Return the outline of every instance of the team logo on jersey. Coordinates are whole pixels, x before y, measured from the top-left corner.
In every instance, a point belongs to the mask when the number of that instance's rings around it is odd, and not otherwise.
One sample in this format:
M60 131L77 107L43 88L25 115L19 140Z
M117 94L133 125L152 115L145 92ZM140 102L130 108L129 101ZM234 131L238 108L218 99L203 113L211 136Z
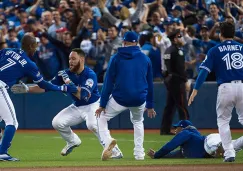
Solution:
M91 79L87 79L85 85L91 88L93 87L94 81Z
M179 55L183 56L183 54L184 54L182 50L180 50L178 51Z
M39 77L40 76L40 72L38 72L36 76Z
M171 55L169 54L164 54L164 59L171 59Z

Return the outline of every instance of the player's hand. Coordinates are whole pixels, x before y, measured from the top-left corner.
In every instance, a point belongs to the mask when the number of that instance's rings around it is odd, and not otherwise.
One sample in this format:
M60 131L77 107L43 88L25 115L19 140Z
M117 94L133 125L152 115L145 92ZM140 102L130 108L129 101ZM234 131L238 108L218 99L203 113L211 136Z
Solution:
M19 84L15 84L11 87L11 91L15 94L17 94L28 93L29 89L29 87L25 84L22 82Z
M191 104L194 100L195 96L196 96L198 91L195 89L194 88L188 102L188 106L192 105Z
M151 109L146 109L145 107L145 111L147 111L149 119L150 118L155 118L156 114L155 110L153 108Z
M65 84L69 84L71 81L69 78L69 77L65 70L62 70L58 72L58 76L61 76L62 78L65 83Z
M71 83L69 84L65 84L61 86L61 90L64 92L72 93L76 93L78 90L75 84Z
M155 151L153 149L149 149L149 152L148 150L147 155L153 159L154 157Z
M105 108L101 107L100 107L96 110L95 115L98 119L103 111L105 114Z

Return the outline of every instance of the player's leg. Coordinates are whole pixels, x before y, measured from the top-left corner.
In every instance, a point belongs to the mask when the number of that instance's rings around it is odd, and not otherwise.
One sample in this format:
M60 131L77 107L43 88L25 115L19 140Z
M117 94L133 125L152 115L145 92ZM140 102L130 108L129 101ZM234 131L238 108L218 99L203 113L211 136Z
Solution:
M89 105L85 106L85 109L83 109L85 116L86 124L88 129L93 132L98 139L103 148L105 147L105 145L101 139L98 133L98 122L96 117L95 114L96 109L99 107L99 101L96 102ZM112 150L112 154L111 158L113 158L118 159L123 157L123 155L118 146L117 144Z
M187 109L186 91L185 87L185 83L183 82L177 82L179 83L174 85L175 87L173 93L173 95L177 109L178 109L179 117L180 120L188 120L189 118L189 113Z
M84 121L80 112L76 106L72 104L73 105L71 105L64 109L55 116L52 122L53 127L58 131L67 144L63 149L61 152L61 155L65 156L72 152L73 148L78 147L81 143L81 141L79 137L74 133L70 127L78 124Z
M221 140L222 140L222 144L225 152L224 151L225 162L231 161L232 158L232 161L235 157L235 151L233 146L232 141L231 133L229 123L231 119L232 115L232 111L234 107L235 103L235 100L237 96L236 94L237 90L235 86L235 84L229 84L231 83L227 84L224 84L220 85L218 89L217 102L216 108L217 114L217 123Z
M238 115L238 119L241 125L243 125L243 85L241 84L237 85L239 86L238 92L237 95L238 95L237 99L238 99L235 106L236 110L236 112ZM236 152L237 150L237 152L242 149L243 149L243 137L241 137L235 140L233 140L233 145Z
M166 103L163 114L162 119L160 131L160 135L166 135L170 134L171 130L171 126L172 124L173 118L176 108L174 98L173 99L172 94L168 89L167 94L167 96Z
M243 149L243 136L241 136L241 137L235 140L232 140L233 146L236 152L238 152Z
M134 151L134 155L136 160L144 160L144 156L145 156L143 145L144 139L144 126L143 122L144 118L143 116L145 107L145 102L144 104L138 107L129 107L130 113L130 117L132 124L133 122L134 132L134 146L135 144Z
M110 132L108 129L108 121L113 118L117 115L128 108L125 107L120 105L112 98L108 101L106 108L106 112L101 114L100 117L99 119L98 117L98 129L99 135L101 139L105 145L105 147L102 153L102 160L106 160L110 158L112 154L112 150L116 144L116 140L115 140L111 137Z
M1 118L5 121L6 127L5 125L5 130L2 138L2 142L0 148L0 160L13 161L17 161L19 160L8 155L8 149L10 146L13 138L18 127L18 123L16 117L15 109L6 89L7 88L3 88L3 86L4 84L0 82L0 100L1 110L0 114Z

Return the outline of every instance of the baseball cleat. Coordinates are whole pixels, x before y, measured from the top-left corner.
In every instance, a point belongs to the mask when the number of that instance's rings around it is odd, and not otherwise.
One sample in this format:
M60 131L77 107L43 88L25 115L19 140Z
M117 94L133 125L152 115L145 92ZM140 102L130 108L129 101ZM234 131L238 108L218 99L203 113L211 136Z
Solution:
M112 155L112 150L115 146L116 144L116 140L112 138L111 138L107 144L106 144L104 149L102 153L101 160L102 158L102 161L108 160Z
M0 154L0 161L21 161L19 159L12 157L8 154Z
M135 156L135 160L144 160L144 156Z
M119 159L123 158L123 155L121 151L118 146L115 146L112 150L112 154L111 158L114 159Z
M62 149L61 154L62 156L66 156L72 152L74 148L78 147L79 145L80 147L81 141L82 140L78 139L80 140L75 143L69 144L68 142L67 145Z
M235 161L235 157L230 157L226 159L224 159L224 162L234 162Z

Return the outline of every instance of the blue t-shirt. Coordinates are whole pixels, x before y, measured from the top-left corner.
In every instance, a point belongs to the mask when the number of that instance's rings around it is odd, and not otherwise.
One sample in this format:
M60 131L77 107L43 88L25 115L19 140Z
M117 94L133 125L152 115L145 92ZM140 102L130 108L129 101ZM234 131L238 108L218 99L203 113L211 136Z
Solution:
M201 68L206 70L209 72L214 71L216 75L216 80L218 84L226 83L231 81L234 80L243 80L243 48L242 44L232 40L227 40L209 50L205 59L202 63L200 67Z
M99 100L100 96L98 89L97 82L97 77L94 71L89 68L85 66L84 70L79 74L74 73L69 70L70 69L65 70L69 77L72 82L77 86L81 87L81 99L79 99L75 96L72 94L70 94L73 100L74 105L77 106L81 106L88 105L95 102ZM62 78L62 77L57 75L51 82L54 84L59 85L65 84ZM87 102L86 96L87 98L87 93L91 95Z

